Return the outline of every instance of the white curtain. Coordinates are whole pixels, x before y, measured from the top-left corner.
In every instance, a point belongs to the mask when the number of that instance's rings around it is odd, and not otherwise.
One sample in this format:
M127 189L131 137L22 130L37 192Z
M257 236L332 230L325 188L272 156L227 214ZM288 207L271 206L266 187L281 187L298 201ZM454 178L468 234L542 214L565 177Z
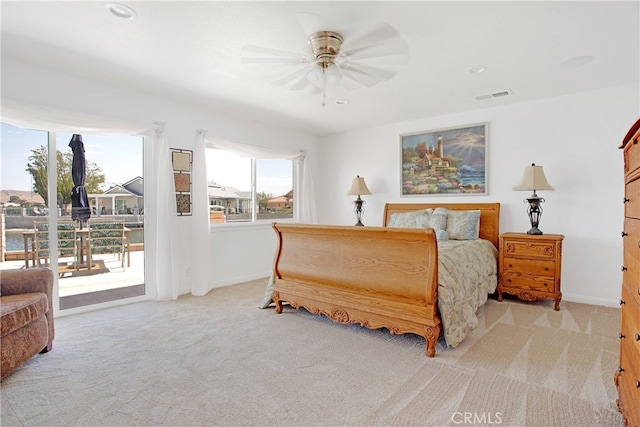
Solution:
M196 139L193 152L192 187L192 207L193 211L192 224L192 264L191 262L192 276L191 291L193 295L198 296L205 295L211 288L211 275L209 270L210 262L210 248L211 242L209 238L209 204L207 190L207 179L205 149L205 139L206 131L200 130L196 134ZM207 236L207 238L201 238L201 236Z
M137 123L124 120L50 108L3 98L1 114L2 122L13 126L53 132L108 135L139 134L150 140L145 145L146 149L151 150L151 164L145 163L145 172L151 179L145 181L145 225L151 232L145 233L146 246L145 255L147 262L145 281L152 286L152 295L159 299L175 299L178 295L178 284L173 266L172 245L172 233L175 228L171 226L171 220L176 213L173 177L168 141L163 123ZM156 184L152 188L148 181Z
M295 176L293 181L299 184L294 190L294 220L297 222L313 224L317 223L317 217L311 170L310 169L306 151L301 149L288 149L264 147L256 145L237 143L214 138L209 138L205 135L204 140L205 146L224 150L240 156L249 157L256 159L289 159L294 161L294 170Z
M146 134L156 127L151 123L136 123L123 120L57 109L53 109L43 106L24 103L17 101L3 98L1 107L2 121L16 127L41 130L45 131L84 134L115 135L131 134Z
M174 248L177 240L175 235L178 230L175 223L176 207L176 201L174 188L173 170L169 145L166 129L164 123L157 123L153 143L149 147L149 154L150 164L145 165L146 173L153 179L145 180L145 218L147 230L145 234L145 257L153 268L147 269L148 275L145 281L152 284L155 294L155 298L161 300L177 299L179 295L179 283L175 266ZM147 182L155 183L152 188Z

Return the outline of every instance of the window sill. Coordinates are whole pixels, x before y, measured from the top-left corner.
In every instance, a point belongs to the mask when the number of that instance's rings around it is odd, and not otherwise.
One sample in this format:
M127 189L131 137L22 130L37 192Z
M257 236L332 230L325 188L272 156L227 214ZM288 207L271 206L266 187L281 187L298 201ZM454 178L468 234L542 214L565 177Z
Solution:
M210 232L222 232L243 230L250 229L260 229L271 228L273 222L290 223L295 222L293 218L283 218L276 220L263 220L252 222L234 222L216 223L210 224Z

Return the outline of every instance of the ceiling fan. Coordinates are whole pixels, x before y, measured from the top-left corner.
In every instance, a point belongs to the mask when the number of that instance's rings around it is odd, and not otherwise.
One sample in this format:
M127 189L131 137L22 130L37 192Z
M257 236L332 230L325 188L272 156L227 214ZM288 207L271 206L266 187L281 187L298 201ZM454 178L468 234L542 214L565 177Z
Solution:
M327 87L340 85L347 90L353 90L362 87L371 87L382 81L391 79L409 60L409 46L394 27L384 22L378 23L359 36L345 37L338 31L328 30L330 26L322 24L315 14L297 14L298 19L307 37L309 48L306 52L295 52L253 45L244 45L243 51L260 56L245 57L241 60L246 64L282 65L282 74L271 83L293 90L310 90L314 93L322 93L324 107L326 99Z

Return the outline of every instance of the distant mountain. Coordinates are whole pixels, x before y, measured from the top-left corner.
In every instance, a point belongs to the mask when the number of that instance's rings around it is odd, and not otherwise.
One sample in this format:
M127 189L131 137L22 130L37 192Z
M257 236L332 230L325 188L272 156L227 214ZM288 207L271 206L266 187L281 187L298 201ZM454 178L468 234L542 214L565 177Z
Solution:
M17 196L21 199L29 202L38 203L44 204L44 201L42 197L34 192L18 190L0 190L0 203L5 203L9 202L9 198L12 196Z

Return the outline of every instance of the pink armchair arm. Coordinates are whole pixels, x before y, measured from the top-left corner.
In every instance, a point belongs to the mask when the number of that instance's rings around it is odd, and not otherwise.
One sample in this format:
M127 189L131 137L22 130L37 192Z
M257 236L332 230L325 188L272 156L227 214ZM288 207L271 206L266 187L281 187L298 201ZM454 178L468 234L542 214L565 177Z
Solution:
M0 291L1 295L11 295L41 292L46 294L48 299L48 310L46 314L49 330L49 341L46 349L51 349L55 333L53 311L53 272L47 268L32 268L28 269L20 269L4 270L0 271Z

